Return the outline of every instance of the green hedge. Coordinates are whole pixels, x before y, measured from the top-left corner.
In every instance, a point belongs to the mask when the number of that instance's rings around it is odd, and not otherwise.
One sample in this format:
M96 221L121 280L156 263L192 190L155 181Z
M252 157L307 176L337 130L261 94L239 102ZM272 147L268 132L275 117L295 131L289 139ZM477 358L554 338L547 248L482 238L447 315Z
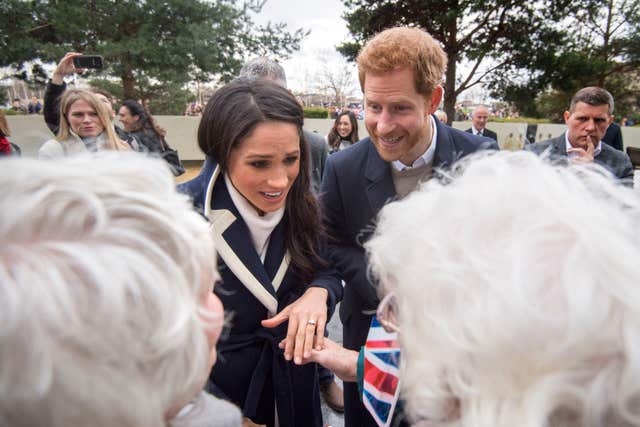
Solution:
M5 114L6 115L26 115L26 113L24 113L18 112L10 108L8 109L2 109L2 110Z
M307 118L316 118L325 119L329 117L328 114L328 110L325 108L304 108L304 117Z

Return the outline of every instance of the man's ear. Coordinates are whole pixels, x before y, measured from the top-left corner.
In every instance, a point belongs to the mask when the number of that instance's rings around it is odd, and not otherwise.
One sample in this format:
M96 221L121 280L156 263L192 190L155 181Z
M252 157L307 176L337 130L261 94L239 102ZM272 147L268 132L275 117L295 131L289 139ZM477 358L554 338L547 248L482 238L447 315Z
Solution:
M565 123L566 124L569 119L571 115L572 114L568 111L565 111L563 114L564 119Z
M444 91L443 87L439 85L434 88L428 100L427 110L430 115L434 113L438 108L442 100Z
M608 126L612 124L615 118L615 116L613 115L609 115L608 122Z

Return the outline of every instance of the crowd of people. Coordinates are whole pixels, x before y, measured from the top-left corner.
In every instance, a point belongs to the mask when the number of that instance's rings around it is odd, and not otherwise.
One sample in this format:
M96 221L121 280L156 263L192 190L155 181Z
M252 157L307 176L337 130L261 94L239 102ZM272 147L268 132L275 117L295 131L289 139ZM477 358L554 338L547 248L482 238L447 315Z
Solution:
M123 151L130 150L147 153L163 158L169 166L175 177L185 172L176 150L171 149L166 140L166 130L160 127L144 105L136 100L124 100L118 111L119 120L124 129L115 124L114 98L109 92L95 88L88 90L73 89L67 90L64 78L82 70L75 67L73 60L82 54L70 52L61 59L46 87L44 98L44 106L34 97L33 113L42 113L46 124L55 137L45 141L38 151L38 157L45 159L53 159L88 152L96 152L106 150ZM18 150L8 151L6 137L10 134L3 113L2 118L4 125L0 147L2 154L17 154Z
M46 90L43 116L55 136L42 145L37 159L2 159L0 216L0 426L243 426L322 427L321 397L344 416L345 426L640 426L640 368L636 360L640 330L639 242L640 196L633 188L633 168L627 155L603 141L613 119L613 97L602 87L585 87L576 93L565 113L566 132L554 139L529 144L519 152L499 152L497 135L486 128L488 109L476 108L468 131L454 129L437 115L447 58L438 41L419 28L398 27L379 32L364 45L356 60L365 103L364 124L370 136L359 140L357 116L349 110L339 113L326 139L305 130L302 106L288 90L283 67L264 57L247 62L234 80L217 90L202 110L196 138L206 160L197 177L176 186L174 178L180 171L162 130L142 103L126 99L116 111L123 129L116 125L111 94L66 88L64 77L77 72L70 52L59 63ZM343 343L332 341L325 327L339 305ZM0 114L0 150L7 152L7 123Z

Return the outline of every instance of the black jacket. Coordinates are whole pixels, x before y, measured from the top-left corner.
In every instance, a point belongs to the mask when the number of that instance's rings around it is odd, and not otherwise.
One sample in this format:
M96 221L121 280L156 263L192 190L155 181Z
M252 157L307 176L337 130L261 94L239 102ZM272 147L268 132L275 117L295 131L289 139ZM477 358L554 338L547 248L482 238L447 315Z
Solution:
M482 136L492 139L497 142L497 133L485 128L482 132ZM467 133L471 133L473 134L472 128L470 128L466 130Z

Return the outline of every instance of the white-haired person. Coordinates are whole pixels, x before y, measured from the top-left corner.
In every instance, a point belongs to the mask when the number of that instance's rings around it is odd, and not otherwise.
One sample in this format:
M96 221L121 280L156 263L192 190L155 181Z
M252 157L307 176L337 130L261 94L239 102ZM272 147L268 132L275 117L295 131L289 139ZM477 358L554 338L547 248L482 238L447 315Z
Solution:
M433 180L400 202L388 204L382 211L374 237L366 245L373 273L378 279L385 297L377 312L383 326L398 333L400 348L400 394L409 423L422 426L527 427L560 426L640 426L640 263L640 242L635 231L640 229L640 194L617 183L612 174L598 165L565 167L549 165L529 153L503 153L470 159L452 173L452 182L446 186ZM367 367L357 366L358 354L325 340L326 350L312 352L311 359L323 363L347 380L361 380Z
M215 345L223 323L221 303L211 290L217 277L215 250L205 220L193 211L186 197L176 192L173 177L160 160L147 158L139 154L106 152L93 155L82 155L46 162L30 159L6 159L0 179L4 190L0 196L0 384L0 426L101 426L157 427L236 426L240 423L240 410L201 391L216 357Z
M39 148L38 157L42 159L60 158L66 156L106 150L127 151L132 148L116 134L107 107L92 92L74 89L65 91L60 100L60 111L59 128L56 138L47 141Z

